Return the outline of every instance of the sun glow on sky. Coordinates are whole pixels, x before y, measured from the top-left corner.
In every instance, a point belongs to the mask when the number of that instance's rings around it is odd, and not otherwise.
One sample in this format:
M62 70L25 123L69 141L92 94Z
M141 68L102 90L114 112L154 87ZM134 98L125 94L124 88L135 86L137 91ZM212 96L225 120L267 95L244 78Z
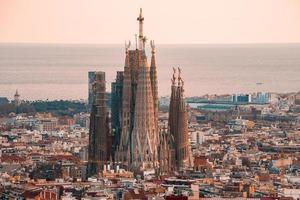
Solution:
M137 31L137 26L136 18L139 11L139 6L143 8L145 19L145 33L149 38L153 38L159 43L300 43L300 0L189 0L185 1L179 0L108 0L0 0L0 42L27 42L50 43L122 43L127 39L133 40L134 35Z

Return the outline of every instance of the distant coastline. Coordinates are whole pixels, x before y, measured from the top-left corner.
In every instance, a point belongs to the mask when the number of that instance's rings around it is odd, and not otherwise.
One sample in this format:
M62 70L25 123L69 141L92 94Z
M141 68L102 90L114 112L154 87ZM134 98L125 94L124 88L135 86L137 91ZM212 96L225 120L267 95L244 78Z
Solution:
M174 66L183 68L186 79L186 96L199 96L207 94L212 94L262 92L291 92L300 90L300 59L298 53L300 49L300 44L191 44L187 45L179 44L168 45L164 44L157 44L158 84L159 96L166 96L170 94L170 75ZM124 63L124 49L123 44L32 44L0 43L0 96L12 98L15 90L19 89L24 99L33 100L40 99L44 100L65 99L87 99L87 71L105 71L107 80L107 92L111 88L110 83L114 80L116 71L122 70ZM258 86L259 82L264 83Z

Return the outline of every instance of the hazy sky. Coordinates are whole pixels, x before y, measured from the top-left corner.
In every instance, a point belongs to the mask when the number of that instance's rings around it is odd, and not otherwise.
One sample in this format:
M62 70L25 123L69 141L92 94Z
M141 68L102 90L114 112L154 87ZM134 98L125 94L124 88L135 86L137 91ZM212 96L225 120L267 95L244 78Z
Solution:
M136 18L140 7L143 8L145 19L145 35L159 43L291 43L300 42L300 0L0 0L0 42L31 42L54 43L122 43L127 39L133 40L138 28Z

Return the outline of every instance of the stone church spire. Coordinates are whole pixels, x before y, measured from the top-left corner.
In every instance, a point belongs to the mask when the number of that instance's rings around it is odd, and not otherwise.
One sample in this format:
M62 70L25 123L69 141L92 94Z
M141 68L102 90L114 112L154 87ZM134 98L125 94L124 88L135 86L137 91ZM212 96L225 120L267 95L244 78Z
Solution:
M176 77L176 70L177 69L173 68L173 75L171 81L171 95L169 109L169 116L168 125L169 131L172 136L174 139L175 141L176 135L175 133L177 121L177 111L176 107L177 103L177 97L176 99L177 94Z
M155 45L154 40L151 40L150 43L152 51L151 50L152 57L151 55L150 73L151 84L152 90L153 100L154 116L156 124L155 124L157 129L158 127L158 94L158 90L157 73L157 69L155 55Z
M131 78L130 59L129 50L130 46L130 42L128 43L125 42L125 63L123 76L122 97L121 114L121 118L120 122L121 128L120 143L118 147L118 152L116 156L116 160L120 162L125 166L127 167L129 164L130 160L128 160L130 157L130 132L131 122L130 124L131 118L131 112L130 108L132 100L132 86L131 82L132 76Z
M14 103L17 107L18 106L21 104L20 96L18 92L18 89L17 89L15 94L14 97Z
M157 74L155 60L155 49L154 42L151 42L152 52L151 66L148 65L145 48L144 49L146 39L143 34L143 24L144 18L142 14L142 9L137 19L139 23L138 48L134 50L129 50L129 44L125 43L125 50L126 54L123 79L122 94L122 104L120 124L121 128L120 141L116 154L116 160L127 169L135 171L135 172L152 171L158 167L158 158L157 154L158 138L157 111L158 113Z
M189 162L190 154L189 148L188 127L188 122L187 109L184 98L184 92L183 85L184 87L184 82L181 77L181 70L182 69L178 68L179 73L178 74L178 83L177 100L178 104L177 107L178 119L177 124L178 122L177 133L177 137L178 141L176 142L177 144L177 156L178 160L177 162L178 168L185 167L189 166Z
M175 155L176 165L177 169L187 167L191 165L191 161L190 156L191 156L191 152L189 144L188 131L188 122L187 109L184 98L184 82L181 76L181 70L182 69L178 68L178 73L176 78L176 69L172 69L174 70L172 81L171 92L170 106L169 111L169 130L174 139L175 149Z
M139 66L139 71L137 87L136 98L135 112L134 125L132 136L132 146L134 150L132 156L133 165L132 166L134 171L142 171L153 170L158 165L157 154L157 143L158 141L157 128L155 124L155 118L154 114L152 89L151 84L150 73L150 69L148 65L146 56L143 52L140 56L141 66Z

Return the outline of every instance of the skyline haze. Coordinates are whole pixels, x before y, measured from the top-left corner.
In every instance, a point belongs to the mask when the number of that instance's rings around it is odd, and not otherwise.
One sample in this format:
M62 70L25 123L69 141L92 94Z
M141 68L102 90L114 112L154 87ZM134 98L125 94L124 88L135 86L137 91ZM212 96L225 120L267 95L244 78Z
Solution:
M0 22L1 26L0 37L0 43L84 43L117 44L129 39L134 43L134 34L133 30L137 30L135 13L140 7L144 9L146 21L145 31L149 39L155 39L159 44L210 43L300 43L300 28L299 24L300 14L300 0L199 0L192 0L185 2L173 0L158 1L134 0L129 3L124 1L68 0L46 0L42 1L34 0L0 0Z

